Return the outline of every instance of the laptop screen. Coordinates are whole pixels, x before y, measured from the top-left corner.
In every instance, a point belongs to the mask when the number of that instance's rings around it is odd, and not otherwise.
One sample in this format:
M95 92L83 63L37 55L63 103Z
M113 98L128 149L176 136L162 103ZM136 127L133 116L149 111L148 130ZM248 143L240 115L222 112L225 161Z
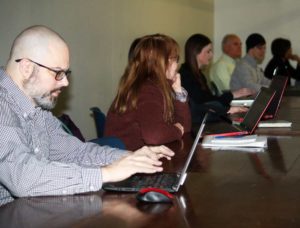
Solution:
M179 186L183 184L185 180L187 171L188 168L192 158L195 152L197 145L205 127L205 125L208 115L208 113L206 113L203 119L193 144L188 157L182 170L179 182Z
M271 89L263 87L262 87L260 91L257 95L252 105L245 116L243 121L240 125L245 128L251 135L263 115L269 104L275 93L275 91Z
M265 113L266 118L267 117L270 116L270 118L274 118L276 115L279 108L280 103L284 92L288 81L288 77L279 75L275 75L272 80L269 88L270 88L277 92L276 93Z

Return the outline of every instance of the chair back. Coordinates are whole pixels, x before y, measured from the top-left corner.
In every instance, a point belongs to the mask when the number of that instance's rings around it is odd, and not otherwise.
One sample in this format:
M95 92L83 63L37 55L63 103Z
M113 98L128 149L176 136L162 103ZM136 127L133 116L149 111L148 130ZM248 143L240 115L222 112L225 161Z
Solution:
M95 123L96 127L97 135L98 138L102 138L104 134L105 121L106 117L104 113L97 107L92 107L89 109L93 112L92 113Z
M214 82L212 80L210 83L210 87L213 94L213 95L218 96L221 94L219 90L218 89L218 88Z
M57 118L61 121L61 122L63 129L68 133L76 137L82 141L85 142L85 139L81 131L80 130L72 120L69 115L68 115L64 113L62 115Z

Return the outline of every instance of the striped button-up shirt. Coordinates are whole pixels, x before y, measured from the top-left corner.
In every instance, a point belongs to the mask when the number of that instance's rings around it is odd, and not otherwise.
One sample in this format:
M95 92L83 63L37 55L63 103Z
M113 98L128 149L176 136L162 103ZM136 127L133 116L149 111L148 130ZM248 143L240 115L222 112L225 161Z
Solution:
M93 143L84 143L64 131L59 120L48 111L35 106L6 73L4 69L0 68L0 172L0 185L6 189L14 196L20 197L25 196L52 195L58 195L73 194L99 190L102 185L101 167L108 164L124 155L124 151L108 147L102 147Z

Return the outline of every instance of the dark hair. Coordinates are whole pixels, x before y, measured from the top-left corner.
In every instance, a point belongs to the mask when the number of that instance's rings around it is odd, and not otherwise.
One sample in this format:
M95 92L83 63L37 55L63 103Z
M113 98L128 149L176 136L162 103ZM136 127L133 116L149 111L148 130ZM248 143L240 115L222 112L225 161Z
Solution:
M273 55L273 56L280 57L284 57L284 56L286 53L291 47L291 42L287 39L281 38L277 38L272 41L271 47L271 51Z
M247 52L251 49L257 46L261 46L266 44L266 42L264 38L261 34L256 33L252 33L254 34L249 35L247 39L246 40L246 52Z
M142 38L136 38L131 44L129 49L128 56L128 61L132 60L133 59L134 51L135 48L141 39Z
M204 90L207 86L203 81L201 73L198 67L197 59L197 55L201 52L204 47L212 43L210 39L206 36L202 34L195 34L188 38L188 39L185 44L185 64L189 67L193 74L196 78L201 84L201 86Z

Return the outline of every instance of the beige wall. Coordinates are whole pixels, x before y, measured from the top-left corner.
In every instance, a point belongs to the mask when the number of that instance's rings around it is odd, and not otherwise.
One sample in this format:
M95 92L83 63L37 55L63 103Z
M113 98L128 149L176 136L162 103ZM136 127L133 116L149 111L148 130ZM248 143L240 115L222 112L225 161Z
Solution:
M0 65L4 65L13 39L24 28L34 24L43 24L52 28L61 34L69 44L71 49L71 68L73 73L69 89L62 94L56 112L62 110L68 113L80 128L87 139L96 136L93 120L89 114L89 107L98 106L106 112L114 97L119 79L125 67L129 45L134 38L151 33L163 33L171 36L177 40L182 48L185 40L193 33L201 32L212 38L213 34L213 0L0 0Z

